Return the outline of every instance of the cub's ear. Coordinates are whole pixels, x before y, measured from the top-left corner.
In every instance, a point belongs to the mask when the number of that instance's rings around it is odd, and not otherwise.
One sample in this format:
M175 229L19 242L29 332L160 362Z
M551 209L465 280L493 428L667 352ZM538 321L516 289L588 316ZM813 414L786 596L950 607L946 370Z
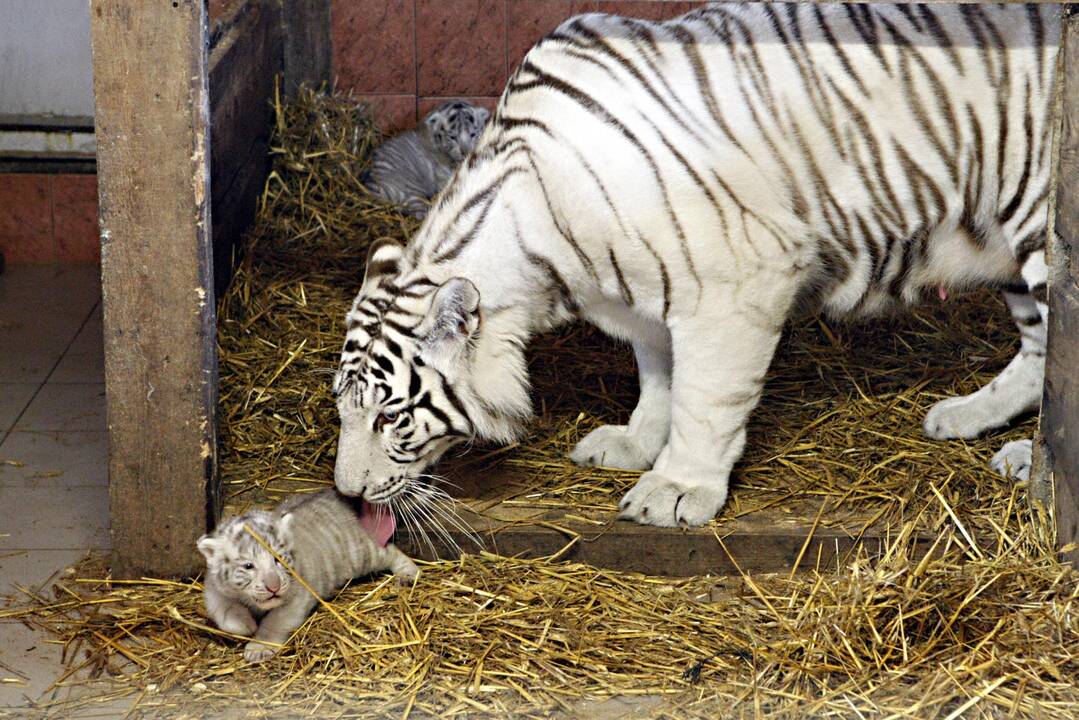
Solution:
M277 536L282 542L291 543L292 537L292 524L294 519L294 515L291 511L287 511L279 516L277 523Z
M441 128L444 123L444 114L437 110L432 112L425 118L424 122L429 131L434 132Z
M458 352L464 349L468 341L479 329L479 313L480 295L478 290L472 282L464 278L452 278L441 285L435 294L423 325L424 344L427 349L437 354Z
M481 126L486 123L490 116L490 112L487 108L479 107L476 111L476 115L478 122Z
M209 535L203 535L197 542L198 549L207 561L213 561L220 548L221 543L220 539Z

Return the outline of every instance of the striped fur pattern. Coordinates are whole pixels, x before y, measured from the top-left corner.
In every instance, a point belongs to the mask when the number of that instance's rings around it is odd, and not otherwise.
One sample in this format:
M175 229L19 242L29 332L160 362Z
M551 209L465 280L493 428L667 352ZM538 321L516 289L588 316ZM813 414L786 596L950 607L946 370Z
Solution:
M198 548L208 562L204 582L204 600L207 614L221 630L252 639L245 648L245 659L254 663L272 657L309 615L318 601L245 529L245 525L270 545L278 556L323 598L329 598L352 578L388 569L402 582L411 582L419 573L414 563L392 544L379 547L362 527L352 503L332 489L287 500L272 511L254 510L222 522L216 530L198 540Z
M729 473L744 449L747 418L757 403L782 327L792 313L807 309L841 317L873 315L943 289L1000 285L1023 338L1018 355L985 389L932 407L924 429L933 438L974 437L1038 407L1044 365L1046 316L1044 239L1050 159L1050 109L1059 37L1059 9L1053 6L756 4L719 3L660 24L591 13L568 21L533 49L509 82L495 116L407 249L384 243L372 249L366 279L351 309L335 387L342 422L335 481L342 492L384 501L403 490L452 444L474 438L510 441L530 413L523 350L533 335L578 317L632 343L640 371L640 399L627 424L600 427L584 438L571 454L577 463L645 470L620 504L621 517L660 526L703 525L726 503ZM1029 442L1005 446L993 467L1020 477L1029 465Z
M429 113L421 126L390 139L376 149L364 179L365 184L373 194L385 200L402 206L415 217L422 218L427 214L429 201L444 187L461 161L472 149L489 116L489 110L458 100L442 103Z

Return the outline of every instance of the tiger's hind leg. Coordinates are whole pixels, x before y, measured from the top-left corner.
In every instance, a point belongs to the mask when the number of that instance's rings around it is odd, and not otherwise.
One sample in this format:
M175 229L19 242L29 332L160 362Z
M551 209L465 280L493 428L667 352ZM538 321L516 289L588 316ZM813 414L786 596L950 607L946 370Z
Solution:
M648 470L667 442L670 428L671 351L669 334L664 327L642 327L632 342L638 368L640 392L638 402L627 425L603 425L592 431L578 443L569 456L577 465L611 467L632 470Z
M940 401L931 408L923 424L926 434L934 439L974 438L989 430L1007 426L1016 416L1038 409L1041 399L1045 364L1047 307L1044 294L1047 274L1043 250L1030 255L1022 269L1022 281L1005 289L1004 296L1021 335L1021 349L1008 365L988 384L970 395Z

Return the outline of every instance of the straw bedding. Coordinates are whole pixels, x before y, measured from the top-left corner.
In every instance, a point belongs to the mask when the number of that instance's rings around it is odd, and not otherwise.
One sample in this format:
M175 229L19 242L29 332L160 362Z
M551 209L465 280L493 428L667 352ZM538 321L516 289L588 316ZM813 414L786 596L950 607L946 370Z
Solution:
M1051 519L1016 486L989 473L985 462L1005 439L1031 433L1031 422L995 437L967 443L927 441L919 422L932 401L972 391L1006 363L1014 349L1014 330L1001 304L988 293L920 308L908 316L864 326L839 326L812 317L797 321L784 337L729 503L714 527L720 543L724 521L767 506L797 514L804 498L817 500L820 524L889 527L884 557L798 574L676 580L619 573L551 559L510 559L481 552L425 566L416 587L402 590L383 577L355 583L304 625L283 656L259 667L246 666L235 642L205 627L197 581L110 582L100 559L86 562L45 597L28 591L3 615L52 632L86 691L73 700L41 699L36 712L61 716L119 698L138 716L545 717L555 713L604 717L987 717L1072 718L1079 699L1079 594L1073 573L1053 559ZM369 199L355 180L379 134L349 99L305 93L278 108L273 167L257 223L231 289L220 303L221 464L229 507L237 509L331 484L336 425L328 375L340 346L344 312L360 281L367 243L386 234L403 240L416 229L413 221ZM582 326L537 340L531 358L538 418L531 435L511 449L476 448L445 470L452 477L480 477L497 464L519 479L494 493L499 500L566 509L584 521L605 522L635 474L572 467L563 457L593 425L626 417L636 396L631 355ZM914 557L915 540L929 535L937 543L930 556Z

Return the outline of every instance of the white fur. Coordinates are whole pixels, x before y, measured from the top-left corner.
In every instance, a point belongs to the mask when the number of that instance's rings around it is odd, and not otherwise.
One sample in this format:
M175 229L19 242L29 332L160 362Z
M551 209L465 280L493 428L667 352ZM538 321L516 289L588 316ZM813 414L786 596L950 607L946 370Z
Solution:
M571 22L527 55L472 156L440 197L389 282L400 289L420 280L440 286L466 277L478 291L480 322L461 340L419 341L420 352L450 380L475 421L471 436L505 441L515 436L528 411L523 349L531 338L575 314L634 344L641 376L641 398L627 426L600 427L578 443L571 456L579 463L648 470L620 504L621 517L660 526L702 525L720 510L783 325L798 302L808 299L833 316L868 315L897 302L912 302L938 287L1019 280L1018 244L1042 231L1048 173L1049 108L1059 27L1055 13L1038 8L1046 44L1034 51L1026 7L979 7L1010 48L987 67L957 7L932 10L955 42L953 57L893 6L869 6L880 31L886 21L916 40L921 59L947 80L947 98L957 123L952 139L932 81L898 43L882 42L883 62L862 40L842 7L821 5L859 80L850 77L816 23L816 5L794 7L805 44L787 42L794 31L782 5L713 5L666 24L636 23L594 14ZM967 436L1002 425L1037 402L1043 346L1030 332L1021 354L986 390L933 408L925 427L935 437ZM342 407L342 458L363 447L362 463L346 462L336 481L345 492L396 493L439 454L431 453L405 468L385 459L392 435L370 433L379 401L363 397ZM1007 134L992 102L1002 62L1008 62ZM395 301L419 314L433 312L430 297ZM413 355L407 352L391 383L403 388ZM1032 287L1041 259L1036 252L1021 270ZM823 92L836 122L830 125L815 112ZM924 131L911 92L925 100L930 125ZM464 342L459 352L434 351L443 342ZM371 302L378 289L359 295L356 307ZM997 149L1006 157L1001 178L996 176ZM935 134L959 152L934 148ZM1031 148L1015 129L1031 126ZM682 42L687 35L700 39L691 53ZM755 58L746 49L745 33L753 33ZM340 379L355 359L344 353ZM715 28L731 33L733 51ZM976 127L985 157L976 157ZM967 200L976 175L978 196Z

